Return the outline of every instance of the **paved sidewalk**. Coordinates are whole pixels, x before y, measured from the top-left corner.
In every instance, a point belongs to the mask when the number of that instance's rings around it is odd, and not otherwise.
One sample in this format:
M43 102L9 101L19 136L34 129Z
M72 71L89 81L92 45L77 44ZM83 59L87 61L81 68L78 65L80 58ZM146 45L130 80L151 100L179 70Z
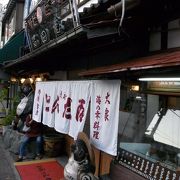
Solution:
M16 170L15 166L14 165L14 161L12 157L7 149L5 149L4 144L2 139L2 135L0 135L0 180L20 180L20 178L17 171Z
M3 140L1 133L0 135L0 180L21 180L21 179L14 165L15 158L18 156L14 154L9 152L9 149L6 149ZM63 166L65 166L68 160L67 156L62 156L60 157L56 157L56 160ZM45 157L42 159L46 159L48 157ZM28 160L33 160L31 159L30 159Z

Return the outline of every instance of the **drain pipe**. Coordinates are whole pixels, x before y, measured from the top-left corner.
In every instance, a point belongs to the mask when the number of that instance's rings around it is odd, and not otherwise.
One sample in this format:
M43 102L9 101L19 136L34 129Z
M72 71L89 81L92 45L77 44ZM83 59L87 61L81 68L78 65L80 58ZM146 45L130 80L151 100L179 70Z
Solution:
M116 16L121 13L123 14L123 6L126 8L125 9L125 10L129 10L135 7L140 4L141 0L121 0L120 2L109 7L107 10L109 14L115 14ZM125 4L125 7L124 5L122 4Z

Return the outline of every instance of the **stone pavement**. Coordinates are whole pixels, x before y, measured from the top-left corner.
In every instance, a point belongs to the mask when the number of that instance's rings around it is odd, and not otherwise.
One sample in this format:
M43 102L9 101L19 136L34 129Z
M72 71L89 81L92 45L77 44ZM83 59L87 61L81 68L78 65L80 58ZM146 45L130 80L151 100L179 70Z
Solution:
M14 161L11 155L10 156L10 152L6 149L5 148L2 138L1 134L0 136L0 180L20 180L18 173L15 168L14 163Z
M14 165L14 162L17 157L17 154L16 156L18 145L19 147L18 141L20 137L13 133L16 133L14 132L9 133L9 131L7 131L5 136L3 137L1 133L0 134L0 180L21 180L17 171ZM60 156L62 157L57 157L56 160L63 166L65 166L68 160L67 156ZM29 158L25 161L32 160L32 158L31 158ZM47 157L43 157L43 159L49 158Z

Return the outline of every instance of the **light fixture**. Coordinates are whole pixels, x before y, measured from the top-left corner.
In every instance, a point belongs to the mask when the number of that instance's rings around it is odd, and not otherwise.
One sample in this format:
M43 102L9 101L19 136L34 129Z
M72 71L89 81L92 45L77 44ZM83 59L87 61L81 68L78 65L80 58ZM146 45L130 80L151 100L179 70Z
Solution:
M17 79L15 77L11 77L10 80L10 81L15 83L16 81L17 83Z
M42 81L42 78L40 77L38 77L34 80L37 82L38 82Z
M139 91L139 85L132 85L130 90L133 91Z
M23 84L25 80L25 78L21 78L20 80L21 84Z
M34 81L33 78L29 78L29 79L31 83L32 85Z
M142 100L142 97L140 96L136 96L135 99L138 100Z
M180 81L180 77L151 77L147 78L140 78L137 80L142 81Z

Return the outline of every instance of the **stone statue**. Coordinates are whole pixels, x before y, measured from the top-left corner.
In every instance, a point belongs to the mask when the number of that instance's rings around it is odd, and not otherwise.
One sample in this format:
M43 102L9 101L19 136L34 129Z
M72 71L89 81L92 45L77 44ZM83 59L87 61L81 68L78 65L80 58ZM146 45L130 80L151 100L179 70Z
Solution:
M71 147L71 155L69 159L67 164L64 169L64 176L66 180L94 180L98 179L94 176L95 170L95 166L94 153L89 142L89 140L84 132L80 132L77 139Z

